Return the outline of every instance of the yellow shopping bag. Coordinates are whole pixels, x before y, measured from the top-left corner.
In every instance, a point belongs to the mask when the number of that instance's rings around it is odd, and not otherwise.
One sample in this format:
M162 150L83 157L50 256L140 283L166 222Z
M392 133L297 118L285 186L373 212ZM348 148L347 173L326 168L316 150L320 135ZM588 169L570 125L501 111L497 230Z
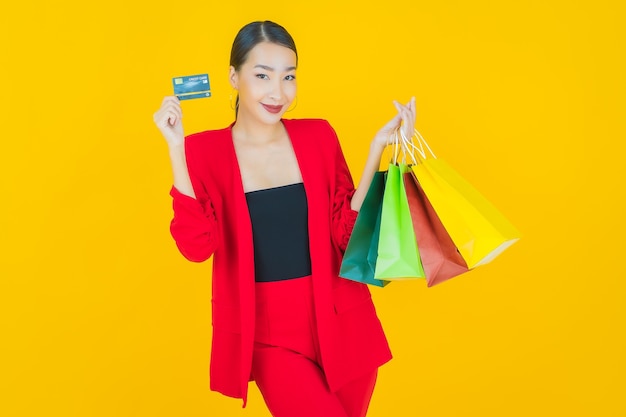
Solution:
M404 144L416 151L414 155L417 162L412 169L424 192L451 238L470 269L490 262L519 239L520 233L490 202L443 160L436 157L419 132L415 130L416 145L403 137Z

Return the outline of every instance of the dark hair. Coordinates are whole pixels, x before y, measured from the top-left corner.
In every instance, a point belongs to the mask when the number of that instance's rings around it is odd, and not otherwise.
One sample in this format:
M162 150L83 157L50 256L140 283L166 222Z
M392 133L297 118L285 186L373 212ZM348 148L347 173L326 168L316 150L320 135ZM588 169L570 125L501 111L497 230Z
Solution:
M271 21L256 21L248 24L241 28L235 38L232 46L230 58L230 64L237 72L246 61L251 50L258 44L264 42L274 43L291 49L296 54L296 66L297 64L298 56L294 40L284 27ZM237 115L239 103L239 98L237 95L235 110Z

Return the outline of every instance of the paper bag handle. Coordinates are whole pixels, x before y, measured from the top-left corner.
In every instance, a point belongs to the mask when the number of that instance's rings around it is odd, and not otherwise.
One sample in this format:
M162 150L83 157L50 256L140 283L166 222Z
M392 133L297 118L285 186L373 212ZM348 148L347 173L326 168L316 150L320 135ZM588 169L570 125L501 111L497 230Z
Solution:
M403 143L407 150L411 148L420 154L423 160L427 159L426 149L431 157L436 159L436 156L426 141L417 129L414 129L414 136L410 139L408 140L400 128L400 133ZM419 147L415 145L412 140L415 137L419 146ZM415 155L409 151L409 153L415 161Z

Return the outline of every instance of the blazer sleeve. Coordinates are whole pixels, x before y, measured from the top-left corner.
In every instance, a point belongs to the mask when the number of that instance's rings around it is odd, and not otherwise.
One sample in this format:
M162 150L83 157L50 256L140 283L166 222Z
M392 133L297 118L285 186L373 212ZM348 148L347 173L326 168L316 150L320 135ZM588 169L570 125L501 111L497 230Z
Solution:
M188 160L188 168L196 199L182 193L173 185L170 192L174 214L170 224L170 231L180 252L189 260L195 262L201 262L207 260L217 249L219 242L218 226L215 212L208 195L202 183L193 173L192 163L190 154L187 150Z
M335 243L343 253L346 248L356 220L358 212L351 209L351 200L355 190L354 184L337 136L335 130L329 125L334 143L334 169L335 173L334 184L334 192L332 198L332 236Z

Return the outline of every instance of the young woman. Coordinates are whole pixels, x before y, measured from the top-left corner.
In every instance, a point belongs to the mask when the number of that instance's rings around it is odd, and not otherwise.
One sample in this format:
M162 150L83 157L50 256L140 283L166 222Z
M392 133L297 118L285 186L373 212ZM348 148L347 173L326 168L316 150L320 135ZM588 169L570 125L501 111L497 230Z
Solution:
M370 151L360 183L356 191L334 130L327 121L316 119L283 120L284 114L296 98L297 51L293 39L282 26L268 21L248 23L237 33L231 52L229 81L237 92L235 122L226 128L184 136L180 103L175 96L166 97L153 119L168 143L174 180L171 191L174 213L170 231L184 257L199 263L213 256L212 307L213 330L210 375L210 389L241 399L246 407L248 381L255 380L272 415L278 417L365 417L375 383L378 367L392 359L389 347L366 285L338 277L339 266L360 207L390 136L399 127L411 138L415 121L415 99L405 106L394 101L398 114L377 132L370 144Z

